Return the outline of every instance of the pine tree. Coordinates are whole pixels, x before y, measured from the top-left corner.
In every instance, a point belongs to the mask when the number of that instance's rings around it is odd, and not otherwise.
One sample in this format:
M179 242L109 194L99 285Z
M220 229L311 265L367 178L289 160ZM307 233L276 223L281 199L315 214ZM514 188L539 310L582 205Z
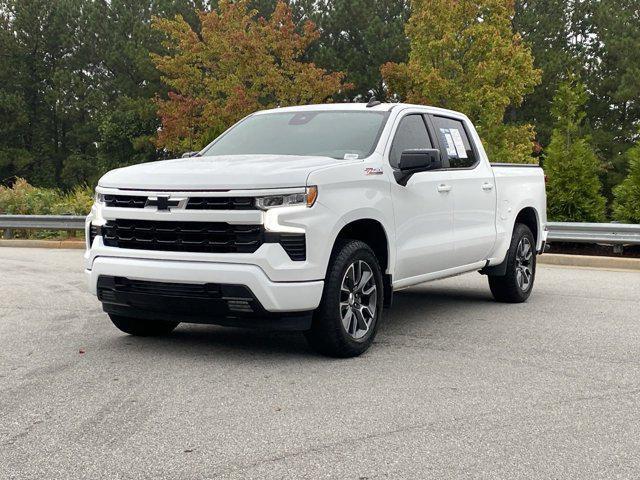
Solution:
M589 120L594 129L593 142L608 162L607 166L609 170L604 183L605 192L609 193L613 187L624 179L627 166L624 153L635 144L637 140L640 111L640 2L636 0L610 0L602 1L590 0L576 3L581 5L580 16L584 25L584 57L586 65L586 73L583 78L591 96L586 108Z
M546 151L544 166L548 178L547 189L548 213L549 219L555 221L600 222L605 219L605 200L601 192L601 185L598 175L602 167L589 141L589 137L583 133L583 122L585 117L584 106L588 97L585 86L572 78L561 84L553 99L551 113L554 123L550 144Z
M534 91L526 96L522 105L511 112L510 120L528 122L535 125L537 142L545 147L549 144L553 125L550 108L553 97L567 71L580 72L581 64L577 51L578 45L574 40L573 0L516 0L515 4L514 29L522 35L523 39L531 48L534 59L534 65L542 71L541 83L535 87Z
M405 32L405 24L409 16L409 0L329 0L318 4L315 20L320 28L321 35L312 55L313 61L323 68L345 72L347 81L354 84L354 89L349 92L349 98L354 98L360 101L367 100L372 92L380 100L384 100L387 94L380 70L381 65L390 62L404 62L407 58L409 47Z
M539 81L541 72L534 68L531 52L519 35L513 32L511 23L514 13L513 0L413 0L412 11L406 30L410 40L409 62L401 64L385 64L381 72L392 93L411 102L422 103L464 112L474 121L492 160L496 162L532 162L534 131L531 125L506 125L503 120L508 107L517 106Z
M615 219L622 222L629 223L640 223L640 142L626 152L625 156L629 166L629 171L627 176L623 182L614 189L614 196L615 198L613 208Z

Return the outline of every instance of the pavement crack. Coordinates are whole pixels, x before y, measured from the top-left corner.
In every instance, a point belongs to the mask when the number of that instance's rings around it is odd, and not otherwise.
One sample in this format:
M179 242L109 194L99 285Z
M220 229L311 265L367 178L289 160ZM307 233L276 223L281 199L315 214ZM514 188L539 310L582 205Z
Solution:
M346 445L351 445L368 441L405 433L413 432L448 424L453 428L461 423L473 420L488 418L499 413L500 409L496 408L484 412L445 419L441 419L400 426L396 428L343 439L337 441L317 445L307 448L281 454L242 464L232 466L216 474L211 478L222 478L232 473L242 472L263 465L279 462L313 453L318 453ZM606 399L620 396L640 394L640 389L633 390L579 396L569 398L560 401L542 402L532 404L527 408L535 410L552 406L602 399Z

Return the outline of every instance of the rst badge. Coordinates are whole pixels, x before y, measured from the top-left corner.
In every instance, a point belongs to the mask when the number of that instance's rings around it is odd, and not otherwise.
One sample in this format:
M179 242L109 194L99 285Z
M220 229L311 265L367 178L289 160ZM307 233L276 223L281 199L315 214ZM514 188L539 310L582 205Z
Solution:
M381 175L383 174L383 170L382 168L368 167L366 168L365 169L365 175Z

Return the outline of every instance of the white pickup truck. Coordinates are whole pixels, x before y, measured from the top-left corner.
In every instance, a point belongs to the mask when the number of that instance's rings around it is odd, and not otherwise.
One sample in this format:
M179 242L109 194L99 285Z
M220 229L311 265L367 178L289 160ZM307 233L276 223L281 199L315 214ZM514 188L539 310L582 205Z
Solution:
M135 335L166 335L182 322L303 331L313 348L327 355L347 357L361 354L372 344L384 309L392 304L393 291L424 282L478 270L487 276L496 301L525 302L533 289L537 254L543 251L546 234L546 202L543 170L534 165L491 165L472 122L462 113L422 106L373 102L366 104L335 104L285 108L256 112L237 123L200 152L188 154L189 158L142 164L110 171L99 180L94 205L86 223L87 249L84 260L89 287L119 330Z

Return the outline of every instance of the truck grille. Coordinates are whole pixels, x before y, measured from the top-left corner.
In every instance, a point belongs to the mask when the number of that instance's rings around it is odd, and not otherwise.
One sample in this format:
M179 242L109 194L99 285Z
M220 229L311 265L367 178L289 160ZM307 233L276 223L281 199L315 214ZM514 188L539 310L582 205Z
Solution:
M252 197L191 197L187 204L187 209L198 210L253 210L257 208L255 205L255 199Z
M264 231L262 225L234 225L218 222L197 222L155 221L119 219L109 221L102 227L103 241L106 246L133 249L190 252L225 253L254 253L264 242Z
M191 210L253 210L257 209L254 197L190 197L185 208ZM143 208L147 205L148 196L127 195L118 195L106 194L104 197L106 206L117 208Z
M105 205L109 207L124 208L144 208L147 201L147 196L120 195L110 195L108 194L104 196Z
M100 276L98 282L98 288L101 295L101 300L114 300L116 292L173 297L196 298L222 298L219 285L211 284L196 284L174 283L134 280L122 277L114 277Z
M178 312L183 315L202 315L208 312L220 315L250 315L258 313L264 313L264 309L248 287L241 285L207 283L199 284L174 283L136 280L123 277L102 276L98 277L97 290L99 300L105 303L165 313Z

